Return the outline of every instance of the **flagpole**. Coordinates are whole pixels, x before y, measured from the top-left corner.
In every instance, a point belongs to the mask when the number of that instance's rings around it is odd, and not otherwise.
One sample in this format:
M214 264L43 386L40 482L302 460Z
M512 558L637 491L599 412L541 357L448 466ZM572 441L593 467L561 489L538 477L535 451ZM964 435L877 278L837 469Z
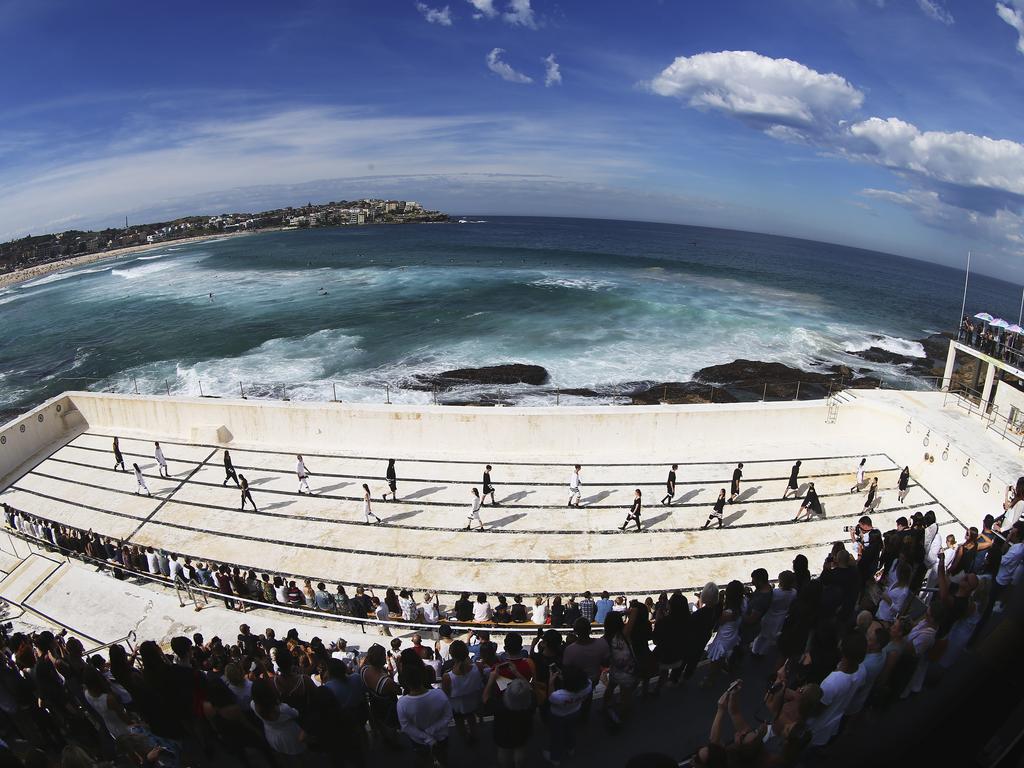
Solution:
M958 325L963 322L963 319L966 315L966 301L971 257L971 253L969 250L967 260L967 267L965 275L965 283L962 307L961 316L958 322ZM1022 312L1024 312L1024 304L1022 304Z
M1022 289L1022 296L1021 307L1019 315L1018 325L1021 325L1021 321L1024 320L1024 289Z

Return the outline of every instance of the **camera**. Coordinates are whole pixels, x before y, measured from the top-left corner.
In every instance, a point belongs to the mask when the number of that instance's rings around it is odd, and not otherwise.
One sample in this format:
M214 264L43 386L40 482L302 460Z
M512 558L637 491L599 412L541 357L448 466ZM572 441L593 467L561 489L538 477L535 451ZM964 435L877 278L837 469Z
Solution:
M843 526L843 531L847 533L854 531L857 527L858 526Z

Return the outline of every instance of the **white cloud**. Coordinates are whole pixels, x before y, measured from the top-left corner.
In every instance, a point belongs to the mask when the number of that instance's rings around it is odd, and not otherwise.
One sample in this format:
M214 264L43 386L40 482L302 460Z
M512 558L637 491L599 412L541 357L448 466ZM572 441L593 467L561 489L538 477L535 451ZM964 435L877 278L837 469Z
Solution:
M896 118L883 119L875 117L850 125L849 131L853 141L850 146L851 153L896 170L917 174L931 181L970 189L974 188L1008 193L1024 197L1024 145L1010 140L1001 140L964 132L921 131L914 125Z
M721 111L769 132L787 132L792 136L805 136L834 130L840 119L859 108L863 101L863 94L839 75L821 73L789 59L767 57L751 51L726 51L679 57L647 85L652 91L660 95L680 98L695 108Z
M477 11L473 14L473 18L477 19L486 18L494 18L499 13L494 6L494 0L467 0Z
M524 26L530 28L536 28L536 23L533 10L531 7L531 0L509 0L507 8L502 17L508 24Z
M1020 53L1024 54L1024 0L1008 0L1008 3L997 2L996 7L997 13L1001 19L1015 29L1018 34L1017 49Z
M504 49L500 48L495 48L487 55L486 60L488 68L503 79L510 82L528 84L533 82L532 78L516 70L506 62L502 61L500 57L504 53Z
M562 79L559 63L556 61L555 54L552 53L543 59L545 66L545 86L550 87L554 85L561 85Z
M416 7L423 16L427 22L437 24L443 26L452 26L450 7L446 5L442 8L432 8L421 2L417 2Z
M917 0L917 3L921 10L930 18L946 25L952 25L954 22L954 17L936 0Z

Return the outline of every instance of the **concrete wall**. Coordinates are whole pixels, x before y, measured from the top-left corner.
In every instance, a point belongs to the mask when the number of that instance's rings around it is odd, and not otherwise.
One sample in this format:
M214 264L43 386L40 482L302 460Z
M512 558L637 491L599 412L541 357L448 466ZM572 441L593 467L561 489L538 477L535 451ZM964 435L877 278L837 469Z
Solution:
M84 429L85 425L82 415L76 411L68 396L64 394L51 399L31 411L0 426L0 488L4 487L36 461L46 456L57 446L70 439Z

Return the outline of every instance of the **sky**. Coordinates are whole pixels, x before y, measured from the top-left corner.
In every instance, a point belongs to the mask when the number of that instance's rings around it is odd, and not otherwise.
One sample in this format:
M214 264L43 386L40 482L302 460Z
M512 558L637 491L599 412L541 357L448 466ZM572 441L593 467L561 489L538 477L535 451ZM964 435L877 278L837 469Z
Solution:
M647 220L735 228L848 244L958 266L973 252L973 269L1024 282L1024 0L420 0L319 0L146 3L66 0L0 0L0 240L50 231L281 206L343 198L398 197L455 214L572 216Z

